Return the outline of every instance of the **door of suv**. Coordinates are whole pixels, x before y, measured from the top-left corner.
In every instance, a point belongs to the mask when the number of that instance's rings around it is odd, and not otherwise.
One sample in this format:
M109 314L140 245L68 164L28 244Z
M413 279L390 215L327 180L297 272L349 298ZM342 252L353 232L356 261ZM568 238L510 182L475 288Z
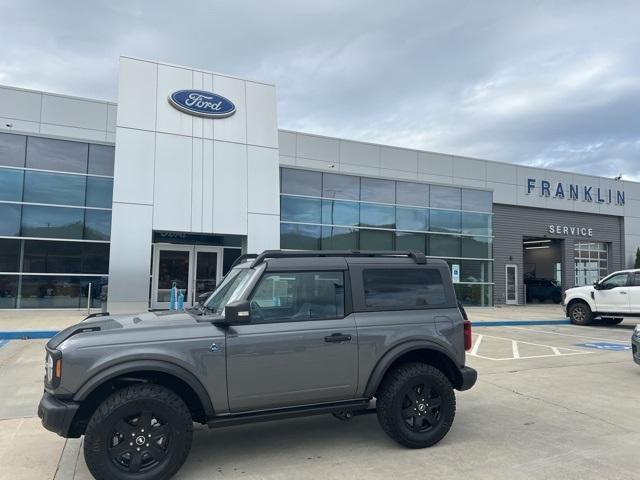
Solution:
M628 292L629 290L629 309L630 313L640 314L640 272L630 273L630 278Z
M594 298L596 305L597 312L609 313L629 313L629 299L628 272L611 275L601 282L598 289L594 291Z
M251 323L244 325L237 325L229 328L226 342L228 398L231 411L235 412L352 399L355 394L357 379L357 333L353 314L344 314L351 308L345 307L345 274L341 271L265 272L251 296Z

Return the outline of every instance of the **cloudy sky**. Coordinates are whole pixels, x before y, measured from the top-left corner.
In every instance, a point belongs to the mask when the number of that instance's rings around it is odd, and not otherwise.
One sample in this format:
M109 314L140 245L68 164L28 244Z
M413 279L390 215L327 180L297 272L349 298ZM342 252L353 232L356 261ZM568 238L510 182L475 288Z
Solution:
M278 86L280 127L302 131L586 173L640 180L640 1L537 1L531 0L475 1L253 0L147 1L0 0L0 30L3 39L0 54L0 83L110 100L117 100L117 58L122 54L148 58L273 82Z

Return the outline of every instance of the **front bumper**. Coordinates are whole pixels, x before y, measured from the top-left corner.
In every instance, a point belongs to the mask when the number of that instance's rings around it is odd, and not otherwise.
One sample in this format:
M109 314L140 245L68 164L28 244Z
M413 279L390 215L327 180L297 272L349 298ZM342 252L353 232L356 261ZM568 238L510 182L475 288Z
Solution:
M469 390L471 388L475 385L477 379L477 375L478 375L476 370L470 367L465 366L460 369L461 378L462 380L460 385L457 389L461 391Z
M47 429L63 437L68 438L72 422L80 406L78 403L63 401L44 391L44 393L38 407L38 415L42 422L42 425Z
M633 358L636 363L640 365L640 337L638 337L634 335L631 341Z

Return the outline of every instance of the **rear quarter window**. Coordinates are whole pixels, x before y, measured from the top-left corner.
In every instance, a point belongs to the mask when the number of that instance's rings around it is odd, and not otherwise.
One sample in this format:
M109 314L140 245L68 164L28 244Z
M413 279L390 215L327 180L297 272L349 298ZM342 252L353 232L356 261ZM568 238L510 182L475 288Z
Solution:
M432 268L410 269L395 269L385 268L383 269L363 269L364 302L366 307L383 309L424 308L432 306L442 306L447 304L447 298L440 271Z

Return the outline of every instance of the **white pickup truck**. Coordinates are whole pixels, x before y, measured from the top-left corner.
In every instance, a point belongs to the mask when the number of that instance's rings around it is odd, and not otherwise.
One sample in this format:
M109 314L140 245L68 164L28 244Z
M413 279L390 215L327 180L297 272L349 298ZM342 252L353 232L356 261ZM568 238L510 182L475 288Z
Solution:
M568 289L564 292L562 304L566 308L566 313L572 323L579 325L588 325L598 316L606 323L612 325L620 323L624 317L640 316L640 269L617 271L589 286L576 287Z

